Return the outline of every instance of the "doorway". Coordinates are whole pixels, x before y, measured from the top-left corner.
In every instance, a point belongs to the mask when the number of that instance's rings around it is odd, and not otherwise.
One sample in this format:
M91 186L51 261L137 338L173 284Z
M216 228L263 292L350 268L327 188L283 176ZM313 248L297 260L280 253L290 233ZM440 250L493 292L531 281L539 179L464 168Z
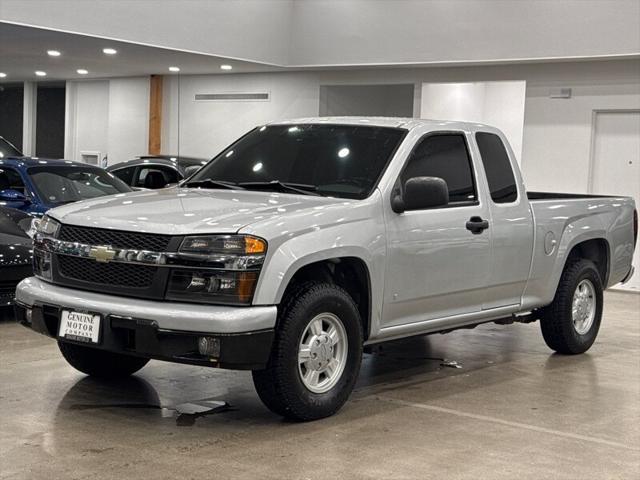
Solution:
M4 84L0 85L0 136L4 138L21 150L23 149L23 115L24 89L22 83L18 84Z
M637 208L640 204L640 110L594 111L593 126L593 132L592 165L590 177L590 191L596 194L620 195L634 197ZM633 262L636 273L626 285L620 285L619 288L632 291L640 292L640 252L636 251Z
M66 95L64 83L43 84L41 83L37 86L36 129L36 156L55 159L60 159L64 157L65 112L65 97Z
M414 91L414 84L383 84L381 85L321 85L320 89L319 116L374 116L397 117L413 117Z

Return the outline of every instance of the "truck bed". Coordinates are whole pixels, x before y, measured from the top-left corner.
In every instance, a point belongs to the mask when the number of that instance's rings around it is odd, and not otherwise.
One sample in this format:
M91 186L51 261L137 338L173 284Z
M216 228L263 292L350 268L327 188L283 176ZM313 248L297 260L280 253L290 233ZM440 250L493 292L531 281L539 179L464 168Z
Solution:
M634 247L633 225L634 211L634 202L632 198L619 196L534 192L527 192L535 222L534 244L530 278L522 301L526 308L535 308L550 303L553 298L556 286L568 255L573 245L593 239L603 239L607 245L604 262L608 264L609 276L607 280L607 287L619 282L629 273Z

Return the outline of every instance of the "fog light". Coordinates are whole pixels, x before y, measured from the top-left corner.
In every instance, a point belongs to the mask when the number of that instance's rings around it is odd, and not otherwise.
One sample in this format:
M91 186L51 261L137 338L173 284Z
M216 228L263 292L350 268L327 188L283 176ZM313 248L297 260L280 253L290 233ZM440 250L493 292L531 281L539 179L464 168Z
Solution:
M216 357L216 358L220 356L220 340L216 338L212 337L198 337L198 349L200 354L204 356L212 357Z

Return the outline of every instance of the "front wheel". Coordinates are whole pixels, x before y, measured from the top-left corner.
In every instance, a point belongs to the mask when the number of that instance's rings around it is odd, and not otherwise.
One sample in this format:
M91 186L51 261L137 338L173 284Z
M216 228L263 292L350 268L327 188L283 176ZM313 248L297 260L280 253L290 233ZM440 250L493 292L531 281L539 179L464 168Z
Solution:
M261 400L273 412L294 420L307 421L327 417L339 410L348 398L355 384L361 363L363 336L359 312L353 300L345 290L333 284L309 282L287 295L279 312L278 330L270 359L266 369L253 372L254 384Z
M595 264L589 260L579 259L570 262L566 267L561 277L555 297L552 303L544 309L540 323L543 336L546 343L551 349L563 354L578 354L587 351L594 342L597 336L601 322L603 302L603 290L601 278Z

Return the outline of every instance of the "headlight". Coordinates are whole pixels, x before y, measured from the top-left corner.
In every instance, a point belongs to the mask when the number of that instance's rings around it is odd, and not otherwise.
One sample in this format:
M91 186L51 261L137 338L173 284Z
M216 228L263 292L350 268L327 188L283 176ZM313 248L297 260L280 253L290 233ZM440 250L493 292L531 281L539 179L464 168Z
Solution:
M182 263L195 267L189 268L172 269L165 299L171 300L240 305L247 305L251 303L257 282L260 269L263 263L268 245L263 239L247 235L214 235L212 236L189 236L184 239L179 249Z
M214 236L190 236L185 238L182 243L179 250L182 253L190 253L206 255L227 254L254 255L265 254L267 246L265 241L259 238L247 235L216 235Z
M55 237L60 227L60 223L52 218L45 215L36 225L36 232L45 236Z

